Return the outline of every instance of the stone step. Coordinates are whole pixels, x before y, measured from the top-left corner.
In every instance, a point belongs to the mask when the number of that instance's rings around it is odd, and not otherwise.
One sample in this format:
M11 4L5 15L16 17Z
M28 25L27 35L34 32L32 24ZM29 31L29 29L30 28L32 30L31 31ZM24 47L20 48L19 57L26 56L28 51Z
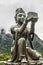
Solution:
M43 58L39 58L41 59L36 61L37 60L29 60L29 62L17 62L17 63L6 61L0 61L0 64L4 63L6 65L43 65Z

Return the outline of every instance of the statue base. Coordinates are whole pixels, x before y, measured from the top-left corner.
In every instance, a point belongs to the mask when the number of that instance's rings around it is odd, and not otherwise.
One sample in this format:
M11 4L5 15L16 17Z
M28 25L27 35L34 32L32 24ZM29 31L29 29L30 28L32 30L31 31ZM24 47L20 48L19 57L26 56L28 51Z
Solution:
M5 65L28 65L28 62L17 62L17 63L5 61Z
M29 62L17 62L17 63L5 61L4 64L7 65L43 65L43 59L42 58L39 60L29 60Z

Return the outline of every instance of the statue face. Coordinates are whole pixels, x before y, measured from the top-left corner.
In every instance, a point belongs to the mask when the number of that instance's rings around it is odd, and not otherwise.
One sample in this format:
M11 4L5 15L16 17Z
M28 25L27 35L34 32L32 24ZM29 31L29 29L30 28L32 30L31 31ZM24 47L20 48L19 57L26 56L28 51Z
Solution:
M18 23L22 24L24 21L26 17L25 13L18 13L17 16L17 23Z

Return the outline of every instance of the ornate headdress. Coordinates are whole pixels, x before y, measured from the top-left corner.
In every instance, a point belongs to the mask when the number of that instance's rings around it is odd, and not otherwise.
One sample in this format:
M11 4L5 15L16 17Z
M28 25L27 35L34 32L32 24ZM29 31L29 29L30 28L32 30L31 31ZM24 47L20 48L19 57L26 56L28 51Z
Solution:
M18 8L17 10L16 8L16 14L21 13L25 13L23 9L22 8Z

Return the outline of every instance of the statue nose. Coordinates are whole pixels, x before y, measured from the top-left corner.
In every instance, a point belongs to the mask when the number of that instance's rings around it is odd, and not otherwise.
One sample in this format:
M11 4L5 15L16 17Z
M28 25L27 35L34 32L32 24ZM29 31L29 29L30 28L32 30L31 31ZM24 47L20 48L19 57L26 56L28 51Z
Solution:
M21 17L24 18L24 16Z

